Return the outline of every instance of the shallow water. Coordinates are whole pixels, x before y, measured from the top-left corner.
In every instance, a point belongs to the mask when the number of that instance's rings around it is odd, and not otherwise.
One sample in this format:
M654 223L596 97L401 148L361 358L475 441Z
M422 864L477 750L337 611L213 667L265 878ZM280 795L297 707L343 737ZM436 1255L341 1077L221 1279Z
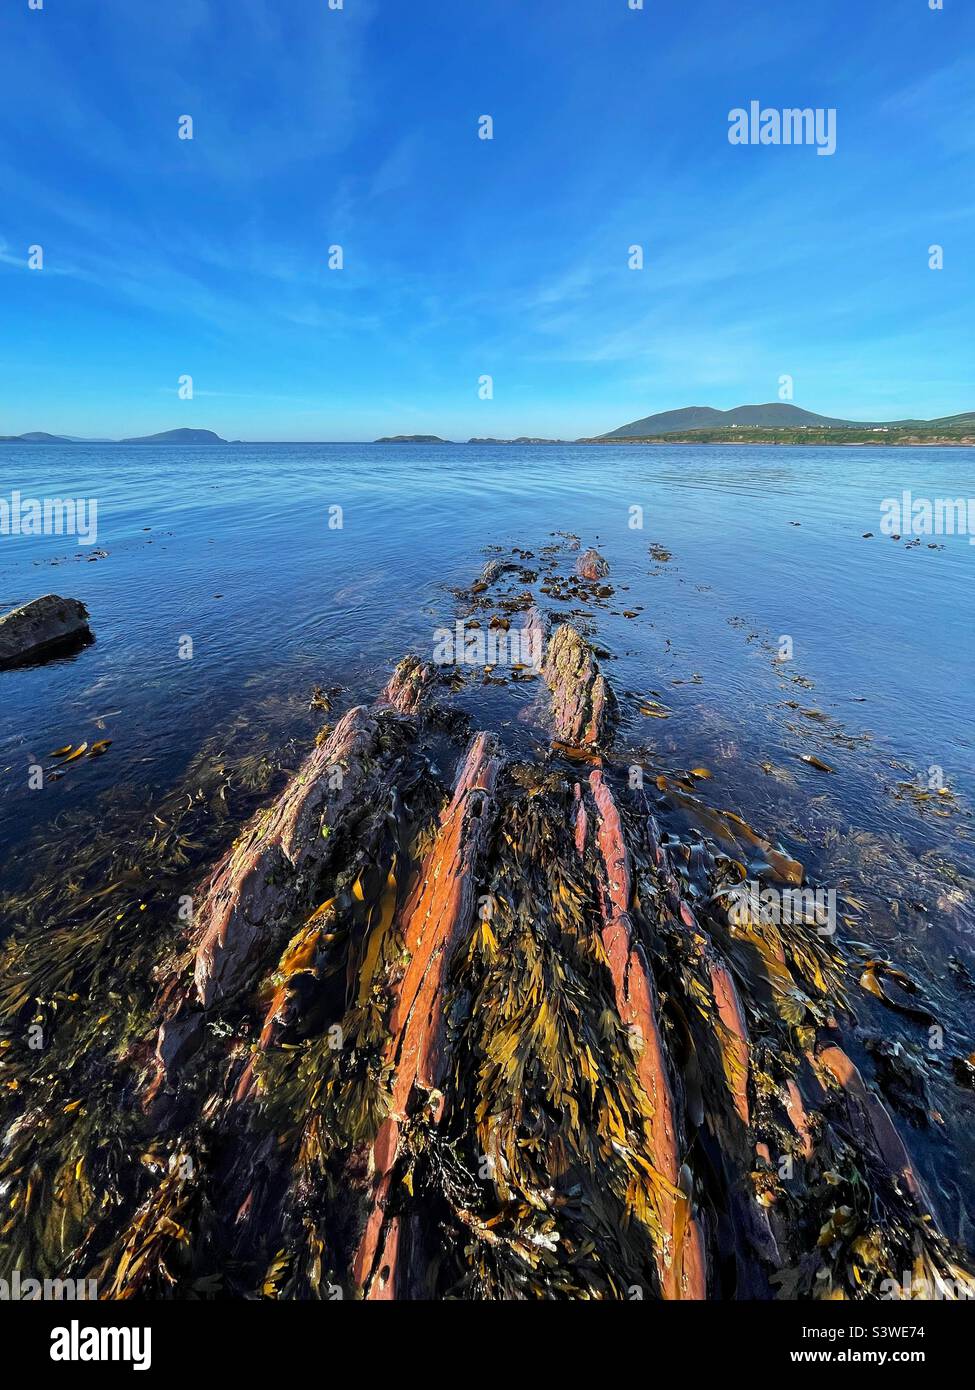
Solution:
M805 863L814 877L862 904L843 930L851 939L875 943L924 987L946 1032L946 1053L967 1056L975 1046L972 1002L948 966L954 956L973 971L971 806L975 800L970 636L975 550L965 537L924 538L917 548L881 535L881 501L909 489L919 498L972 494L972 451L956 449L254 445L207 448L1 445L0 495L98 498L97 547L79 548L70 537L0 536L0 609L52 591L86 602L98 640L74 658L0 675L0 840L4 848L3 891L20 890L51 871L47 852L108 816L123 827L180 784L192 760L212 738L237 755L309 741L322 718L306 710L313 687L342 685L346 703L373 695L405 650L432 657L435 629L452 626L458 609L452 587L470 584L489 546L538 552L559 532L572 532L607 555L615 592L596 613L597 641L612 654L609 673L619 693L658 698L671 712L666 721L641 718L638 699L625 699L623 738L655 772L706 765L715 775L699 792L710 805L735 810ZM975 1170L974 1101L932 1057L934 1106L944 1116L910 1141L943 1207L947 1228L967 1239L972 1180L941 1182L947 1167ZM27 770L61 746L111 738L104 758L79 760L41 790L30 790ZM855 1004L861 1023L930 1053L927 1031L866 997ZM510 709L511 690L475 686L461 697L486 722ZM952 795L919 800L910 788L940 767ZM813 753L836 770L830 776L799 761ZM793 659L776 661L783 636L792 639ZM531 740L531 726L511 723L512 738ZM332 507L342 507L342 528L328 525ZM192 659L179 659L185 637L193 638ZM643 528L631 526L633 507L643 508Z
M431 654L434 628L454 622L451 585L468 583L486 545L539 547L560 529L601 545L611 563L621 609L643 607L639 620L605 619L599 636L618 658L616 682L667 689L674 717L656 739L695 757L717 734L770 756L790 753L772 657L759 643L791 636L796 657L777 674L800 674L816 684L799 702L836 718L851 735L869 731L875 757L900 759L914 771L940 765L950 785L970 799L975 791L975 758L968 654L974 550L963 536L909 550L879 534L880 500L911 487L916 495L953 496L972 490L970 450L606 447L238 446L220 449L5 446L0 459L0 495L97 497L99 560L66 537L0 537L0 602L5 608L50 591L81 598L89 607L98 643L76 659L0 676L2 705L0 830L15 841L51 812L18 775L33 757L88 733L104 713L112 756L85 781L57 787L64 800L134 774L164 784L220 714L252 708L262 696L300 693L318 681L377 681L409 645ZM651 542L666 547L673 559L656 564L647 553ZM329 506L343 507L343 529L329 529ZM643 530L628 526L631 506L644 508ZM193 638L193 660L179 660L180 638ZM696 673L701 684L671 685Z

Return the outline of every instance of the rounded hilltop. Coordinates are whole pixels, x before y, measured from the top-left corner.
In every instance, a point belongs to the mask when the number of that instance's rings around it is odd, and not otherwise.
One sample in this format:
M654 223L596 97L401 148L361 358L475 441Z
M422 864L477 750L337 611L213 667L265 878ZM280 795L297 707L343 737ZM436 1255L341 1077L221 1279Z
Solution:
M373 442L380 444L392 444L396 443L419 444L445 444L451 442L434 435L427 435L418 434L414 435L401 435L381 437Z

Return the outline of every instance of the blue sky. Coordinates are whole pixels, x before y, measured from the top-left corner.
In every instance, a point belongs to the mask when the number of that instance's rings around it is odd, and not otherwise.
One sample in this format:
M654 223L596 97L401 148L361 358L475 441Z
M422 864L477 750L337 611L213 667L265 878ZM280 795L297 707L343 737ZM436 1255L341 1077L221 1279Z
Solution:
M386 432L573 437L603 431L658 409L775 400L781 375L793 376L797 404L865 420L975 410L975 3L949 0L935 13L925 0L652 0L634 12L624 0L351 0L333 11L326 0L46 0L4 0L0 32L0 434L34 430L116 436L188 425L248 439L367 439ZM832 158L807 147L732 147L728 112L758 99L766 107L836 107L838 147ZM945 270L928 269L929 245L944 246ZM627 268L630 245L645 247L644 271ZM29 246L44 246L44 269L27 268ZM328 247L342 245L345 268L328 270ZM493 116L494 140L478 140L478 118ZM179 117L193 116L194 140L177 139ZM180 376L193 376L193 400L178 399ZM478 399L481 376L493 377L494 399Z

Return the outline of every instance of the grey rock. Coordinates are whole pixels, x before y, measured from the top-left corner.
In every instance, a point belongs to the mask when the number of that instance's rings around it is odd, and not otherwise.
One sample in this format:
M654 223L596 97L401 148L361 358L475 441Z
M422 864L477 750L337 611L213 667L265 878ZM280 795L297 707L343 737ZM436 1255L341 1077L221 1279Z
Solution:
M0 617L0 670L47 659L76 649L94 640L88 621L88 611L80 601L49 594L15 609Z

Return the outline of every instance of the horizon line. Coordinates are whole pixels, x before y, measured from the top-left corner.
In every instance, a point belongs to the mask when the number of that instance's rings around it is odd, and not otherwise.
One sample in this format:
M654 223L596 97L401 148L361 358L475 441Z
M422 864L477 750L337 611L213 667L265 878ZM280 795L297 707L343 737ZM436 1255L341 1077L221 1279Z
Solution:
M30 434L47 434L51 438L46 442L89 444L116 444L150 442L157 436L183 429L211 433L225 444L374 444L395 438L409 441L425 435L447 444L471 443L475 440L496 440L500 442L512 442L516 439L535 440L556 444L577 444L604 438L627 426L623 424L601 433L565 438L524 431L512 436L493 436L473 434L466 438L454 439L433 435L432 431L419 430L397 436L389 435L348 439L226 438L206 425L173 425L141 435L116 436L102 435L82 436L62 434L50 430L30 429L11 435L0 433L0 442L42 442L26 439ZM910 416L884 420L875 417L859 420L848 417L821 415L824 421L841 420L845 426L881 426L907 423L928 424L974 413L965 409L933 417ZM814 415L821 414L790 401L769 401L752 403L726 408L697 405L670 408L653 412L644 418L693 410L714 410L725 416L738 410L764 408L768 406L790 406ZM747 429L788 427L745 425ZM824 425L820 428L843 427Z

